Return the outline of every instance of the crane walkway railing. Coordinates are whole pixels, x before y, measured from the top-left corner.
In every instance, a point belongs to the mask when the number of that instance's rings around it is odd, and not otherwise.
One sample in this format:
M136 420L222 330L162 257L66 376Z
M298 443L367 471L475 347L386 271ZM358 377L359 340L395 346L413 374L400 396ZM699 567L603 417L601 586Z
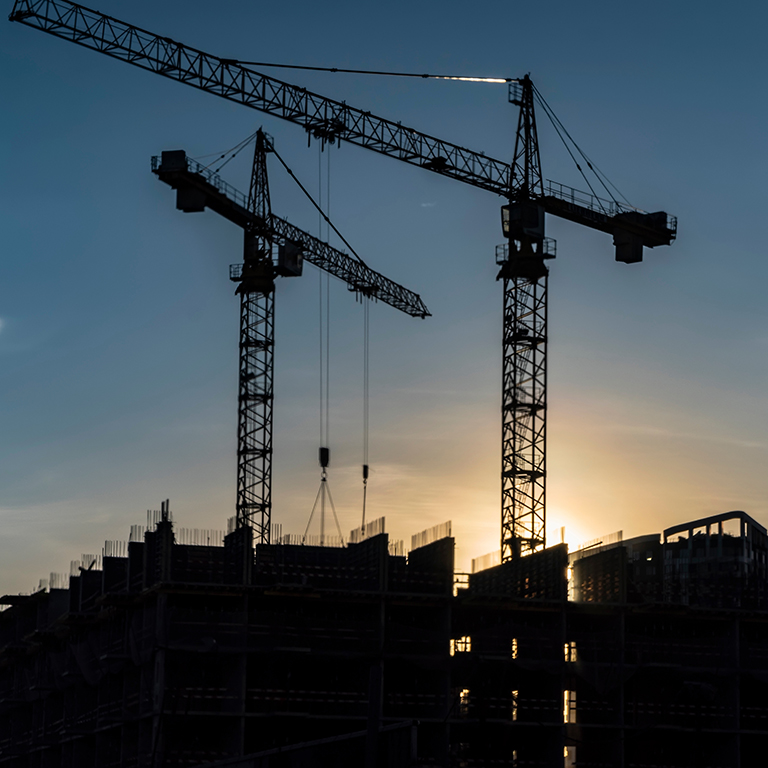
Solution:
M646 214L647 212L639 208L613 200L609 200L549 179L545 182L543 195L593 212L611 219L620 214L631 213ZM666 227L671 233L676 233L677 227L677 217L666 214Z
M601 198L591 193L585 192L552 180L546 180L544 187L544 196L552 197L611 217L619 213L632 212L645 213L639 209L629 205L625 205L613 200Z
M246 195L236 188L222 179L216 172L187 156L186 158L187 170L200 175L209 183L225 196L243 208L248 209L248 200ZM151 160L152 171L157 171L161 165L161 158L158 156L153 156Z

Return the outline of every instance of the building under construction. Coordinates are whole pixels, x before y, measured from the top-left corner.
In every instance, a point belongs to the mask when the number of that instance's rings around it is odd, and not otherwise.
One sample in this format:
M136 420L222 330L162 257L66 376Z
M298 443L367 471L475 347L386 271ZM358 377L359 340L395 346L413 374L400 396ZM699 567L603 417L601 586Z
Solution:
M444 528L417 539L406 558L381 533L344 546L253 545L250 528L234 528L221 543L180 544L166 507L151 530L116 556L112 549L70 578L68 586L2 598L8 608L0 614L0 766L11 768L125 768L143 766L453 766L719 766L764 766L768 747L768 591L766 530L742 512L721 515L630 541L601 542L569 556L566 544L463 576L454 571L454 541Z
M458 577L454 567L454 543L447 529L417 538L406 557L381 531L367 531L345 546L315 546L271 539L275 282L300 275L303 259L342 280L361 298L378 300L417 318L429 315L420 297L272 213L266 159L269 153L295 178L266 133L257 131L249 195L243 195L178 149L163 153L152 170L177 192L177 208L190 213L210 209L244 230L243 262L229 271L240 298L236 523L223 541L182 541L166 508L143 536L82 562L71 578L27 596L5 596L0 629L0 768L125 768L143 766L366 766L704 766L762 765L768 722L759 693L766 639L765 530L747 520L735 534L708 526L703 538L691 530L688 543L649 537L650 559L636 560L637 545L595 546L569 558L566 544L545 548L548 275L556 244L544 234L547 214L611 236L617 262L642 262L645 250L672 244L678 220L660 209L650 213L619 199L566 131L529 76L502 80L518 113L511 163L257 72L239 59L221 58L66 0L15 0L9 19L298 126L323 148L345 142L500 197L504 242L495 251L503 291L500 564ZM577 161L589 194L542 175L535 110L538 103L575 160L578 153L610 199L600 197ZM324 501L328 445L319 446Z

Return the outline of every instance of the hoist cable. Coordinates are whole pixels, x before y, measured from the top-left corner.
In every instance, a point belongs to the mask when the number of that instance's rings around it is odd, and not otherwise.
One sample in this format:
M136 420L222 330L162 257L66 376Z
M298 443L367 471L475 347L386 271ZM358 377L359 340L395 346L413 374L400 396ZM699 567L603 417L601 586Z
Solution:
M567 151L596 201L603 212L607 214L600 198L595 191L586 175L560 130L558 126L559 122L551 111L548 104L541 96L537 89L533 88L539 100L540 104L544 109L546 114Z
M320 501L320 546L325 545L325 509L326 495L330 504L341 545L344 546L344 540L327 477L327 471L329 455L330 365L330 277L326 274L325 297L323 295L323 271L319 272L319 313L320 391L320 450L321 476L320 487L316 496L301 543L306 543L309 529L316 510ZM323 194L323 177L322 154L319 150L318 159L318 198L320 205L316 206L321 215L318 220L318 237L323 238L323 220L330 224L329 217L322 212ZM330 213L330 152L327 165L326 208ZM326 237L329 232L326 226Z
M635 207L629 201L626 197L601 169L582 152L582 154L591 170L594 172L597 177L603 179L603 186L610 185L616 192L624 201L628 207L633 208ZM615 198L611 193L611 198L613 199L614 203L619 204Z
M258 134L258 130L245 139L223 153L219 154L216 158L203 167L207 169L217 161L225 158L229 152L233 153L213 172L218 173L235 157L244 149L252 143ZM203 158L212 156L210 155L204 155Z
M325 437L325 428L324 407L325 403L324 392L324 339L323 326L324 320L323 271L320 270L318 276L318 300L319 316L318 320L319 342L319 385L320 407L320 446L326 446ZM318 149L318 199L322 205L322 161L319 146ZM322 240L322 212L321 205L317 205L318 213L318 237Z
M337 73L386 76L428 79L434 79L501 84L517 82L518 78L504 78L432 74L428 74L350 69L343 68L302 65L280 64L263 62L245 61L234 59L221 59L224 64L244 66L254 66Z
M592 171L614 204L620 205L616 198L609 188L609 184L615 191L625 202L628 206L633 207L627 198L609 178L596 166L575 141L568 131L541 94L534 86L534 90L539 101L559 135L558 124L563 132L571 142L576 150L586 163L588 168ZM577 162L580 172L581 169Z
M340 526L334 502L333 501L331 493L330 488L326 481L326 490L333 514L336 525L337 530L343 547L344 540L342 532Z
M302 540L302 544L306 543L307 536L309 531L314 514L317 507L318 502L324 489L324 485L321 481L321 484L319 488L303 535Z
M324 414L324 378L323 374L324 358L323 312L323 274L321 270L319 273L318 292L318 301L319 316L318 320L319 338L319 388L320 410L320 446L326 446L324 430L325 425Z
M221 150L209 153L203 155L199 155L193 159L197 160L197 161L212 157L216 157L216 159L223 159L226 155L228 153L239 147L242 142L237 143L231 147L225 150ZM250 141L257 135L255 133L250 135L247 139L242 141Z
M369 439L369 332L370 322L369 317L370 303L364 299L364 334L363 357L363 468L363 496L361 529L364 536L367 498L367 485L369 469L368 457Z
M369 302L364 299L364 338L363 361L363 459L363 464L368 466L369 434L369 350L370 306Z
M326 336L326 359L325 363L326 377L326 383L325 387L326 401L325 409L326 419L326 445L330 445L329 437L330 411L330 275L326 274L326 316L325 320ZM327 154L327 167L326 178L327 182L326 207L326 221L330 223L330 150ZM330 232L326 226L326 242L330 241Z
M608 187L610 185L625 202L628 206L633 207L627 198L609 178L596 165L586 154L575 141L549 105L545 105L586 163L589 168L596 176L614 203L618 205L618 202ZM542 103L546 103L543 97L537 90L537 94Z
M293 179L308 199L318 211L321 217L325 220L327 224L333 231L349 249L358 262L364 266L368 266L365 263L326 215L321 208L281 157L273 147L272 151L284 168Z
M318 238L322 239L323 235L323 231L322 227L323 223L323 217L324 213L322 209L323 203L322 169L322 147L318 144L318 198L316 206L319 215L318 218Z
M330 418L330 409L330 276L326 274L325 281L326 294L325 309L326 313L325 322L326 343L325 344L325 445L330 446L329 430Z
M319 385L320 407L320 440L321 446L329 446L330 406L330 276L319 270L318 297L319 320L318 324L319 334L320 378ZM318 156L318 197L320 204L316 206L319 214L318 221L318 238L323 240L323 220L331 226L329 217L322 211L323 195L323 176L322 153L319 147ZM328 179L326 187L326 197L325 201L326 209L330 212L330 184ZM330 152L327 163L327 177L330 177ZM329 231L326 226L326 242L328 238Z

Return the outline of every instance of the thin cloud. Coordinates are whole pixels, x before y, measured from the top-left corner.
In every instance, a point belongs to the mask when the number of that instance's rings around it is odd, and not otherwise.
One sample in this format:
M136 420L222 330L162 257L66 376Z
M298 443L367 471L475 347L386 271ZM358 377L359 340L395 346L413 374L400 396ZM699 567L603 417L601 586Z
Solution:
M729 445L744 448L765 448L765 443L746 440L724 436L705 435L674 430L673 429L643 425L616 424L609 427L612 431L667 439L688 440Z
M446 397L465 396L466 392L456 389L433 387L413 387L403 386L397 388L397 391L403 395L419 396L424 395L432 397Z

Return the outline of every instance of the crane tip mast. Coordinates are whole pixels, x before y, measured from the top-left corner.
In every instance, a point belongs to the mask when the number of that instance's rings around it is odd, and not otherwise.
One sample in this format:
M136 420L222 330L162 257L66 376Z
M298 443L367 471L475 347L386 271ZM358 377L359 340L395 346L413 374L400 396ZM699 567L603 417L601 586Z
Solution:
M502 230L507 242L497 247L498 277L504 284L502 400L502 463L501 558L503 563L546 548L546 421L547 399L547 293L548 271L545 261L556 257L555 241L545 237L545 215L549 213L613 235L616 261L629 264L642 261L644 248L670 244L676 237L677 219L664 212L647 213L615 199L608 181L578 147L527 75L509 83L509 102L519 107L514 153L509 175L508 203L502 207ZM540 103L588 184L589 194L542 178L535 114L535 100ZM582 170L576 152L611 198L600 198Z

